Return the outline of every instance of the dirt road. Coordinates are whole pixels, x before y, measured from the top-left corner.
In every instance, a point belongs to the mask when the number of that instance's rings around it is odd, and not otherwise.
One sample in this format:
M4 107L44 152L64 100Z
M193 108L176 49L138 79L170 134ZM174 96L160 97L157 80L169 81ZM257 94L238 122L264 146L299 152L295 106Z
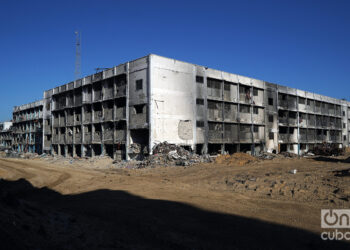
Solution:
M278 159L266 161L255 161L243 166L225 162L218 164L203 164L190 167L174 167L130 170L126 169L90 169L73 165L53 164L40 160L0 159L0 178L5 179L0 182L0 240L18 248L32 248L37 245L42 248L73 249L81 248L110 249L120 248L141 249L188 248L195 249L274 248L301 249L337 247L341 248L350 246L345 242L321 241L320 236L320 208L349 208L350 176L347 175L350 164L341 160L317 159ZM288 172L293 169L297 169L296 175Z

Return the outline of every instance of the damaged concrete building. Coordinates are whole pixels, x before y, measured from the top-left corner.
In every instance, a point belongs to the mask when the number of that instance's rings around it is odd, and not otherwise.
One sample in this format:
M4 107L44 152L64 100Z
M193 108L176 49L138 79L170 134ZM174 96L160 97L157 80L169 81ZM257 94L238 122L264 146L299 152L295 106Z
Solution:
M41 100L20 106L15 106L13 110L13 129L12 127L13 136L12 149L18 152L26 152L42 154L43 123L43 101Z
M12 149L12 142L13 138L12 131L12 122L10 121L6 121L4 122L0 122L0 150L5 150Z
M68 156L85 156L108 155L116 159L128 159L134 153L131 146L135 144L141 145L140 152L151 153L155 143L166 141L192 149L199 153L237 152L242 151L256 154L263 150L268 151L302 153L322 142L336 143L340 146L349 146L349 133L350 103L345 101L242 76L159 56L152 54L97 73L44 92L43 107L43 150L50 153Z

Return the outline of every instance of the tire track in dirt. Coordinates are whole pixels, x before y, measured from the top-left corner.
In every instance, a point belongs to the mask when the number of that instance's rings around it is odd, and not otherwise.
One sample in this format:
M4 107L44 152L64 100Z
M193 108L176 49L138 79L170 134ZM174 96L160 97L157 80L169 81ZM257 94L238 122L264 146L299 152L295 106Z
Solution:
M57 186L65 181L70 178L71 178L71 175L67 173L62 173L64 174L61 174L57 180L47 185L47 187L52 188L56 187Z
M54 181L49 183L45 183L45 186L51 188L55 187L70 178L71 178L71 174L64 172L62 173L61 171L49 169L47 168L41 167L32 163L31 164L4 159L0 159L0 168L4 169L4 167L6 171L12 172L16 172L19 178L31 179L37 177L38 175L34 173L24 170L27 166L31 170L38 171L42 171L42 173L48 173L53 172L59 174L59 177Z
M38 175L31 173L30 173L22 169L19 169L13 166L13 165L17 164L16 165L19 163L13 163L13 162L2 159L0 159L0 168L11 173L15 173L15 176L20 175L17 177L22 178L30 179L33 178ZM29 166L28 165L20 163L25 166ZM7 163L9 164L6 164Z

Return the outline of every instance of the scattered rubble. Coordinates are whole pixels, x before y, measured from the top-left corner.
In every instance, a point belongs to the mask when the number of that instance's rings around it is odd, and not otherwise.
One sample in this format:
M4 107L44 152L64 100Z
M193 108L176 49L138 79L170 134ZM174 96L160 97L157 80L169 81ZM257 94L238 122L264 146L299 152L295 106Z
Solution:
M208 162L212 161L209 155L198 155L188 150L187 150L180 146L173 144L171 144L165 141L166 142L160 143L155 145L152 150L154 154L148 156L142 161L138 164L138 168L142 168L152 166L162 165L163 166L175 165L180 166L188 166L192 165L196 163Z
M238 165L242 166L249 163L257 160L257 158L249 154L240 152L239 153L235 153L231 155L220 155L215 159L215 163L219 164L232 165Z
M344 155L344 150L343 148L339 148L337 145L328 143L322 143L322 144L315 146L312 150L308 151L316 155L327 156L337 156Z

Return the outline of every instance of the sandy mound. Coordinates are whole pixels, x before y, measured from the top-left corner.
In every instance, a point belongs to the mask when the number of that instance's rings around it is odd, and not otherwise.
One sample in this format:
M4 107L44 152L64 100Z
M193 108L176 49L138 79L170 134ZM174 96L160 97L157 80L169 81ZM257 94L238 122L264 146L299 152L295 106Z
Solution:
M215 159L215 163L219 164L232 165L238 165L242 166L246 164L257 160L257 159L249 154L243 153L239 152L241 153L236 153L232 155L220 155Z

